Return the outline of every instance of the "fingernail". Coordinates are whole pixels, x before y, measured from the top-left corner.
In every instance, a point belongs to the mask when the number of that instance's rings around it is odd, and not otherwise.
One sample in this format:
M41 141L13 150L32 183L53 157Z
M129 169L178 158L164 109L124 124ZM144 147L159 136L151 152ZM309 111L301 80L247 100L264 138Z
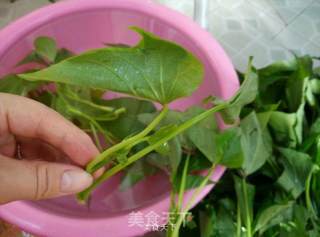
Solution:
M92 176L86 172L81 170L68 170L63 173L61 181L61 192L66 193L73 193L81 191L88 187L92 184L93 180Z

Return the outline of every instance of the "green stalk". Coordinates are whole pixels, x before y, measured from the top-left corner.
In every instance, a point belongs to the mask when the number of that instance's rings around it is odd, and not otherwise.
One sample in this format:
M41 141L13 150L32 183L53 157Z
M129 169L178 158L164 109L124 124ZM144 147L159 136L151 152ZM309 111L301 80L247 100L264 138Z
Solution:
M244 195L245 210L246 214L245 217L246 215L246 226L247 232L246 236L248 237L252 237L252 230L251 223L251 219L249 211L248 200L248 196L245 180L246 179L242 178L242 187Z
M188 201L184 210L179 216L178 221L177 219L176 225L171 237L178 237L179 235L179 231L183 222L185 219L187 213L190 209L194 202L196 197L201 193L204 188L208 183L208 182L214 171L216 167L216 164L214 163L209 170L207 175L206 175L204 179L201 183L199 187L195 190L189 201Z
M129 150L133 147L143 142L149 141L147 140L151 137L150 136L146 136L142 138L138 140L137 140L131 144L127 145L129 146L124 147L124 149Z
M90 125L91 131L94 137L95 141L96 144L100 152L101 150L102 152L102 146L100 142L100 140L98 136L97 131L95 127L91 122Z
M82 99L72 93L72 97L69 93L69 95L65 95L75 101L89 106L106 112L110 112L110 113L115 111L115 109L113 107L105 106L93 103L90 101ZM125 108L120 108L121 113L122 112L125 112Z
M170 193L170 205L169 212L172 213L176 213L176 193L174 189L174 181L176 178L176 172L172 173L170 177L170 181L172 189L172 191ZM166 232L166 236L169 237L170 237L170 236L172 232L172 227L171 229L169 225ZM175 220L174 221L175 223Z
M92 118L81 112L72 108L68 108L68 110L74 114L75 114L84 118L85 119L86 119L95 126L98 130L100 132L103 134L107 142L111 143L109 144L114 144L114 136L110 133L106 131L94 120Z
M313 207L311 199L310 191L311 181L313 174L319 171L319 167L318 166L314 166L311 171L307 178L306 183L306 187L305 196L307 209L312 213L314 217L317 217L317 215Z
M142 131L136 135L125 140L117 144L106 150L100 154L93 160L88 164L86 168L87 172L92 173L102 167L113 159L112 154L141 139L150 133L160 122L165 116L168 112L168 106L164 104L163 108L158 116Z
M90 195L93 190L103 182L131 164L136 161L148 154L164 143L175 137L186 130L214 113L224 109L228 107L229 103L225 103L216 106L200 114L185 122L179 126L172 132L155 143L147 147L128 158L127 162L119 164L108 170L102 175L97 179L94 182L91 186L82 192L78 194L78 200L83 203ZM133 141L129 139L118 144L126 143L125 145L121 145L120 149L129 144L127 141L134 142L135 138ZM112 147L105 151L105 155ZM112 151L112 153L109 152L108 155L111 154L115 151ZM118 145L114 145L116 146L112 146L115 147ZM98 157L102 157L101 155Z
M177 215L178 216L180 211L181 211L185 189L186 184L188 167L189 167L189 163L191 155L189 153L183 168L183 172L180 185L178 196L178 201L176 204L176 194L173 188L170 194L171 201L171 205L169 210L170 213L174 213L174 218L175 216L174 223L176 222ZM172 234L173 228L171 228L169 227L167 231L167 237L170 237ZM172 184L173 187L174 180L173 178L171 182Z
M190 154L189 154L186 159L186 162L184 166L181 182L179 190L178 199L178 201L176 211L181 211L183 202L183 198L185 190L186 183L187 177L187 173L189 165L190 158Z
M237 237L241 237L241 224L242 226L241 219L241 212L240 208L239 201L237 201Z

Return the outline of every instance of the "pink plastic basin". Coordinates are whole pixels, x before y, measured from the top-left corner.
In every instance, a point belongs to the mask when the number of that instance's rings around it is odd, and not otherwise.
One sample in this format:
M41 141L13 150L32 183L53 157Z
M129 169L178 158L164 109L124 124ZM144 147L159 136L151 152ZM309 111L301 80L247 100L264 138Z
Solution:
M238 89L238 81L234 69L227 56L221 47L213 38L190 19L174 11L146 0L73 0L54 4L36 11L18 20L7 27L0 32L0 76L4 75L13 71L16 63L31 50L33 41L37 36L44 35L53 37L58 40L59 45L78 52L97 47L101 47L104 43L116 43L135 44L139 39L136 33L128 30L128 26L135 25L153 32L161 37L177 42L187 48L199 57L205 65L205 80L199 89L190 97L175 102L171 106L177 109L184 109L193 104L212 94L227 100ZM0 217L31 233L42 236L59 237L81 237L96 236L121 237L140 236L147 232L146 226L133 225L129 218L133 212L145 215L151 212L161 215L169 210L169 188L168 179L161 173L140 183L130 190L123 192L118 191L119 175L106 183L95 192L90 209L77 205L73 197L67 197L45 201L33 202L21 201L8 204L0 207ZM224 172L224 167L218 167L212 177L213 180L218 180ZM195 203L199 202L214 186L210 185L205 189ZM186 200L191 197L192 191L186 193Z

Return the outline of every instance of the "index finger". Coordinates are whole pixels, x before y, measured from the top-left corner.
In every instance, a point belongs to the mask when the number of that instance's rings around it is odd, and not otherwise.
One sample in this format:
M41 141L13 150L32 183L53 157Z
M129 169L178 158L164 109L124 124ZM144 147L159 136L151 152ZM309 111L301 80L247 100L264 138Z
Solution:
M12 134L16 136L20 136L30 138L38 138L52 145L66 154L76 163L80 165L85 165L99 153L98 150L88 135L69 121L67 120L55 111L36 101L23 97L4 93L0 93L0 136L4 134Z

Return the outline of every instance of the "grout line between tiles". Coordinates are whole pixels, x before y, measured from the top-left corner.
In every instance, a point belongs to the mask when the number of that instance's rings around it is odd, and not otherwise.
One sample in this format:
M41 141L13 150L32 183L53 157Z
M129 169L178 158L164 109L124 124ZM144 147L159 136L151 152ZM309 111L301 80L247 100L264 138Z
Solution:
M282 23L283 23L283 27L280 28L279 31L274 33L274 37L273 35L270 39L271 40L276 36L282 32L286 27L287 25L283 18L282 17L277 10L276 12L275 10L276 10L273 5L274 4L270 3L271 6L274 11L275 11L274 14L276 14L279 18ZM268 12L264 12L264 14L270 17L276 21L280 21L278 19L273 16L273 15ZM262 9L260 9L250 1L248 1L251 6L258 11Z
M272 40L274 39L286 29L287 29L287 27L291 25L296 19L304 13L306 9L310 7L316 0L314 0L312 1L301 10L300 11L300 12L295 15L297 16L295 16L291 19L290 20L281 31L280 31L275 35L274 36L272 39ZM297 34L304 38L304 36L300 35L301 34L297 32L296 34Z

